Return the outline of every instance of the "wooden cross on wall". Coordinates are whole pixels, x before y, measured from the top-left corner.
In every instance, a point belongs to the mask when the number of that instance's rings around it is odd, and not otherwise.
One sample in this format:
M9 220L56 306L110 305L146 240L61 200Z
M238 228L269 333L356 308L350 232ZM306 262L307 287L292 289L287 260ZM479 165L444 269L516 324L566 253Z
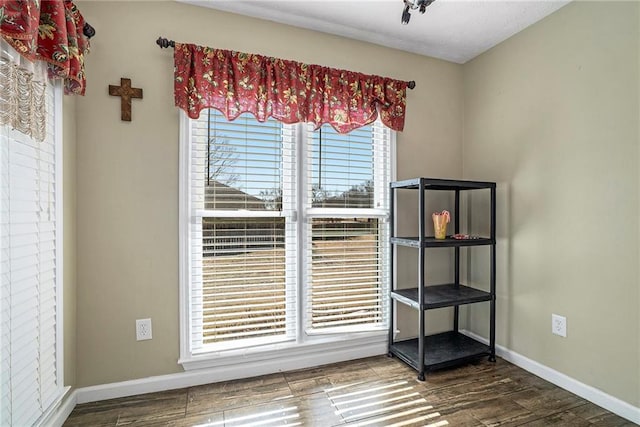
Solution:
M143 90L140 88L131 88L131 80L127 78L121 78L121 86L109 85L109 95L121 97L121 121L131 121L131 99L136 98L143 99Z

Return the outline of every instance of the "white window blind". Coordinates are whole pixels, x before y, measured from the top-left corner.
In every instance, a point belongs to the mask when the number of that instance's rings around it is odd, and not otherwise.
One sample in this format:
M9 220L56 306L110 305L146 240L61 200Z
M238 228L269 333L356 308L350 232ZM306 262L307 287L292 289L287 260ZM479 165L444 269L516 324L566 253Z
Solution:
M307 330L311 332L351 330L367 330L384 327L388 286L388 258L387 187L390 180L390 130L376 123L353 131L345 135L339 134L329 126L324 126L310 136L311 144L307 152L307 178L308 196L306 201L307 209L307 232L310 237L305 249L305 263L308 267L307 280L310 286L307 292Z
M384 244L381 234L382 224L378 218L314 218L312 222L311 255L311 301L309 305L311 317L311 327L315 329L348 326L359 324L375 325L383 323L384 286L385 262L382 255Z
M216 110L204 110L199 119L191 122L191 296L191 348L193 352L256 345L294 338L295 332L295 295L296 253L295 225L293 221L295 181L293 130L272 119L262 124L251 117L241 117L230 123Z
M59 213L61 198L58 190L60 186L59 165L60 154L56 141L55 90L51 85L46 88L47 123L45 140L41 142L5 126L0 129L0 177L1 253L0 257L1 281L0 291L1 317L1 351L2 386L0 425L28 426L36 424L63 393L61 362L60 288Z

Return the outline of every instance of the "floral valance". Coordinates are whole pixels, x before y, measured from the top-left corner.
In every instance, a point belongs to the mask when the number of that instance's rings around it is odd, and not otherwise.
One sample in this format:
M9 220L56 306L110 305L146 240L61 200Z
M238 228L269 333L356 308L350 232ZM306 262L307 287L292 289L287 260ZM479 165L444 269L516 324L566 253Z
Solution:
M71 0L0 0L0 35L22 55L31 60L40 60L48 62L49 78L63 78L65 82L65 93L83 95L85 90L84 55L88 53L89 47L89 42L83 31L85 24L84 18Z
M175 69L175 104L193 118L197 118L203 108L215 108L231 120L246 112L252 113L258 121L264 121L271 117L285 123L312 122L317 128L324 124L331 124L341 134L374 122L380 113L381 121L392 129L401 131L404 127L407 82L371 75L257 55L187 44L175 43L174 55Z

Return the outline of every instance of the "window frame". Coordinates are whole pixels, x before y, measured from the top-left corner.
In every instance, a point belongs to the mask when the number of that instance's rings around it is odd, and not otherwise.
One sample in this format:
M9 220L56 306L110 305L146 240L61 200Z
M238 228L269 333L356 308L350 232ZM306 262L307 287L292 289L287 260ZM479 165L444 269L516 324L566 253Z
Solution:
M302 232L301 245L302 251L311 250L310 239L312 239L312 223L314 219L330 218L343 219L360 218L377 219L388 224L389 214L389 205L385 208L357 208L313 207L308 196L306 200L300 200L303 206L300 210L302 219L301 227L306 228ZM306 337L341 334L388 333L388 318L380 326L356 324L356 325L321 328L313 328L310 320L311 306L307 303L311 300L312 290L311 279L312 267L302 268L299 276L301 281L309 286L302 286L300 291L303 306L299 307L302 318L300 327ZM309 126L301 126L304 136L298 140L301 142L299 161L305 165L298 169L311 171L313 167L312 155L310 155L309 149L315 131ZM388 133L389 153L385 153L389 163L389 182L393 181L395 177L395 140L396 132L388 128L380 131ZM305 195L309 196L310 184L309 180L310 174L304 174L300 181L305 189ZM388 273L382 278L388 288L381 289L388 294L390 283ZM388 301L383 293L382 303L384 311L388 312ZM301 253L298 258L307 264L311 263L310 258ZM385 183L386 188L377 187L388 197L388 183ZM372 126L385 127L382 123L371 123ZM381 182L374 180L374 185L379 186ZM376 154L373 150L374 163ZM378 197L374 194L374 202ZM387 243L387 251L391 249ZM376 132L372 131L374 139Z
M276 360L283 361L283 357L290 357L294 364L303 359L308 361L316 357L326 357L325 352L334 352L333 357L342 357L336 361L354 358L343 354L349 354L360 347L367 349L376 347L374 353L358 356L363 357L386 353L388 326L373 330L308 333L306 326L306 289L298 284L298 295L295 314L296 328L295 339L251 347L230 348L200 353L194 353L191 348L191 338L192 320L190 314L191 293L190 278L192 261L190 232L191 210L190 180L192 135L189 116L180 110L179 185L179 278L180 354L178 362L186 370L225 366L244 365L246 368L240 370L242 376L264 373L265 365L255 370L246 369L254 361ZM305 201L297 197L292 218L303 237L299 238L296 250L296 258L303 261L307 235L301 231L308 212L316 216L329 216L338 213L326 208L305 208ZM306 123L292 125L298 159L307 159L306 145L308 129ZM389 130L389 172L391 181L396 179L396 132ZM299 185L306 185L306 173L296 164L296 177ZM382 218L388 216L382 214L379 209L361 209L369 215ZM302 281L305 277L304 268L301 261L296 264L297 277ZM276 212L248 213L248 216L277 216ZM232 211L226 213L218 212L218 216L235 216ZM340 209L340 216L345 215L345 209Z
M256 347L274 343L282 343L296 340L296 301L297 287L295 281L298 271L291 265L297 261L296 245L297 223L295 216L296 207L284 197L279 208L255 209L239 203L237 207L222 205L207 206L205 188L203 203L199 203L200 189L198 178L194 174L199 174L200 160L198 152L203 149L201 136L198 131L202 131L203 125L207 128L207 138L210 142L210 126L220 124L220 118L224 119L223 127L229 132L236 135L240 140L232 140L232 146L249 151L255 149L257 141L250 137L246 141L248 146L242 147L242 136L261 134L275 124L279 133L274 142L281 155L276 157L270 166L279 171L278 178L282 184L288 183L291 195L295 194L296 185L295 144L296 138L293 134L295 127L283 124L274 120L264 124L264 129L251 117L239 117L237 121L227 122L220 113L216 112L216 118L212 114L193 120L188 119L186 125L192 138L187 147L182 147L189 163L187 171L189 179L188 186L189 195L195 197L188 205L190 220L187 249L191 258L190 265L191 271L202 268L204 273L205 261L203 246L203 241L195 241L191 238L197 232L203 240L205 233L204 223L209 220L216 222L221 219L251 221L258 220L267 222L282 220L284 227L284 238L285 262L283 267L284 281L284 295L283 302L285 306L284 331L278 334L261 334L269 329L251 328L254 334L247 334L246 338L235 340L220 340L213 350L211 344L204 343L205 339L193 339L197 336L196 331L200 329L204 332L205 310L204 300L193 296L204 292L206 288L205 275L201 275L202 281L194 279L194 274L188 274L190 296L187 303L192 311L189 315L189 352L194 355ZM202 311L201 324L192 313ZM247 182L251 188L257 183L254 179ZM257 164L265 167L265 161L263 157ZM247 283L248 287L257 283ZM289 163L284 159L293 159ZM216 291L215 296L222 296ZM210 146L206 146L207 154ZM202 110L205 115L208 110ZM252 159L248 155L246 160Z

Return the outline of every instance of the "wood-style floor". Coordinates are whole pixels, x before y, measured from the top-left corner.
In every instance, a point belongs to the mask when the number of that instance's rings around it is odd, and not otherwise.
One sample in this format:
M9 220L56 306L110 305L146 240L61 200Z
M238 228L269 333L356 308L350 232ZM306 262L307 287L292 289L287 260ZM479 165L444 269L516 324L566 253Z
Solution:
M630 426L634 424L545 381L501 359L494 364L484 360L457 368L429 373L425 382L417 381L415 372L397 360L381 356L303 370L274 374L255 378L224 382L176 390L78 405L67 420L64 426L118 426L122 425L151 426L308 426L330 427L338 425L359 426L517 426Z

